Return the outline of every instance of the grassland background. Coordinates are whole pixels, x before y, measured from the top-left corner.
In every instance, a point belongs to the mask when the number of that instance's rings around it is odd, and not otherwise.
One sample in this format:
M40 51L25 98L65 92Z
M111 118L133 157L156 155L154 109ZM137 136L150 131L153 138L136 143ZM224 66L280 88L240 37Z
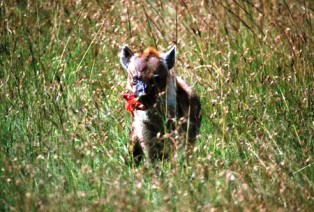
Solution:
M314 59L314 28L313 15L314 5L312 1L268 0L262 1L211 0L203 1L90 1L58 0L52 1L0 0L0 207L0 211L18 210L63 211L72 210L103 211L121 210L144 211L156 211L261 210L310 211L314 206L314 137L313 105ZM126 74L120 66L118 58L119 47L125 43L136 50L149 46L153 46L163 51L176 42L178 49L176 72L192 85L201 97L203 112L203 118L201 134L188 164L182 156L163 163L160 177L153 171L126 163L130 122L131 118L120 95L125 91Z

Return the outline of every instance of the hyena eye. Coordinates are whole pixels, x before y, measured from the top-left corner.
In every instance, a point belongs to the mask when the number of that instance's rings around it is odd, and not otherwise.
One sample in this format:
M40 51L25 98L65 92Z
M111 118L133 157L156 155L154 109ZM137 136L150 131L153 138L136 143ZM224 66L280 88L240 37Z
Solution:
M136 76L135 75L132 79L132 84L135 85L138 83L138 77Z
M154 75L153 79L154 83L159 83L161 78L160 77L159 75Z

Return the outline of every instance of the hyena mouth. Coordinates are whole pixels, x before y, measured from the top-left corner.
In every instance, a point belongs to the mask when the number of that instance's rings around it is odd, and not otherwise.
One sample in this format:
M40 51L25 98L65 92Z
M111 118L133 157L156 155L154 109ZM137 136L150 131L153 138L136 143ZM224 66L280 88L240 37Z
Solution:
M136 96L132 93L125 93L124 95L123 93L123 97L127 100L127 105L126 109L133 114L134 110L146 110L147 108L147 106L139 100L141 98L137 97L134 97Z

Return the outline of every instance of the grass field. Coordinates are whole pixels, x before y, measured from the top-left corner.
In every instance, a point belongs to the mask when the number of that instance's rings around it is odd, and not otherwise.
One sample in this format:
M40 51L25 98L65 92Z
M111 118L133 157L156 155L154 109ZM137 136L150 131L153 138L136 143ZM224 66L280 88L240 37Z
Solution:
M0 211L209 211L311 211L314 207L314 4L310 1L275 0L267 1L210 0L198 1L86 1L64 0L57 1L0 0ZM176 72L194 87L201 99L203 111L202 129L193 154L188 162L182 157L168 160L161 167L161 176L141 165L137 167L125 161L128 157L128 142L131 118L121 94L126 91L126 73L119 64L118 52L124 43L137 50L151 45L163 52L176 42L178 50Z

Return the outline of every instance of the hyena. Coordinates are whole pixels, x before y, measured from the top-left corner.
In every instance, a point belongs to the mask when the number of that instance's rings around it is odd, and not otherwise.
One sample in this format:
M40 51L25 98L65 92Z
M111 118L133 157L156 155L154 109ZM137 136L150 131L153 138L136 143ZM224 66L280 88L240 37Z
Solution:
M141 52L137 53L133 52L127 45L124 45L120 53L120 61L124 69L126 69L128 74L128 80L127 87L138 100L142 104L135 108L133 112L133 119L130 137L131 141L129 150L138 164L144 157L153 163L157 160L161 160L169 155L173 149L182 146L192 146L195 141L201 125L201 106L199 98L185 81L175 75L173 69L176 57L176 47L174 46L165 53L160 53L155 49L150 47Z

